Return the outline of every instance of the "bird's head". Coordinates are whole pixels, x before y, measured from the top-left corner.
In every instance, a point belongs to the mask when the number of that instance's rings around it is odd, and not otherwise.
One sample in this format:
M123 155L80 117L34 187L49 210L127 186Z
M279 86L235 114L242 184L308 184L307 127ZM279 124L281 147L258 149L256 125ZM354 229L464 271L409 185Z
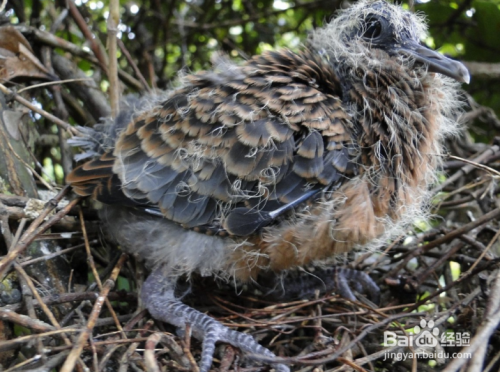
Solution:
M420 39L425 33L427 28L423 17L405 10L399 6L392 5L380 0L362 0L349 8L341 11L337 17L323 28L315 30L310 38L311 45L316 49L325 51L328 55L339 63L354 67L364 64L371 68L385 63L390 59L409 66L425 66L429 72L436 72L450 77L460 82L469 82L470 76L465 66L461 63L446 57L435 51L421 44Z

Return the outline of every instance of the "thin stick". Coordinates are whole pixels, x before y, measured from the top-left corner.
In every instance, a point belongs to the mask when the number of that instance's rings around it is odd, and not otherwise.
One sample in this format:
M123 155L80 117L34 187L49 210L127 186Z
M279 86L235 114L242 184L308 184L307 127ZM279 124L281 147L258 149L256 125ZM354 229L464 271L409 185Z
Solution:
M91 334L109 291L114 287L116 279L117 278L123 264L129 256L123 253L112 272L110 277L104 284L101 292L95 303L87 324L80 334L73 348L60 371L63 372L73 372L76 362L79 357L88 338Z
M128 64L131 66L134 71L135 74L143 85L143 89L149 93L153 92L152 91L143 75L127 49L124 44L122 40L118 39L117 41L120 49L123 54L127 60Z
M68 83L76 82L91 81L94 79L90 78L77 78L75 79L70 79L54 81L50 82L46 82L28 86L17 91L18 94L22 92L37 88L48 86L57 85Z
M71 133L73 135L79 135L81 134L76 128L72 127L69 123L65 122L53 115L44 110L41 109L35 106L27 100L17 94L6 87L2 84L0 84L0 89L4 94L12 96L16 101L27 107L31 110L37 113L50 120L55 124Z
M83 236L84 236L85 248L87 255L87 259L91 268L97 284L100 291L103 289L101 281L94 262L93 257L91 253L90 246L87 234L83 213L81 208L79 208L79 215ZM120 331L123 338L127 338L121 326L117 316L109 300L106 297L105 302L107 307L115 322L116 327Z
M476 167L471 164L467 164L452 175L448 177L446 181L432 189L430 194L435 194L442 190L447 186L451 184L457 180L461 177L471 172ZM499 151L499 146L494 145L486 150L481 154L472 160L472 164L478 164L491 156L495 154Z
M0 278L3 278L12 263L32 242L37 236L45 231L65 216L82 198L76 198L60 211L43 224L42 223L48 215L57 205L60 200L65 194L69 187L66 187L53 199L47 203L44 209L37 218L33 221L25 232L15 248L11 249L7 254L0 262Z
M107 73L106 60L105 55L102 51L94 36L89 28L87 23L76 6L73 0L70 0L66 2L68 7L71 15L89 43L92 50L100 65L103 70Z
M7 0L3 0L0 6L0 13L4 11L5 9L5 5L6 7Z
M500 235L500 230L498 230L495 235L491 240L487 247L483 251L481 254L474 263L463 275L467 275L471 273L475 268L482 260L485 256L490 250L494 243L496 242Z
M120 16L119 11L119 0L110 0L109 7L109 14L107 24L108 38L107 36L108 58L108 77L110 84L109 89L109 93L111 109L111 115L114 119L119 111L119 101L120 97L117 60L117 35Z
M24 269L17 263L14 263L16 271L23 277L27 284L32 294L37 300L42 310L45 314L49 320L53 327L59 330L63 329L62 328L52 312L46 304L44 304L40 295L36 289L31 279ZM70 339L63 333L61 335L66 345L71 345Z
M500 172L492 168L482 164L475 162L471 160L465 159L457 156L449 155L449 158L461 161L471 165L478 168L482 169L491 173L498 177L500 176Z

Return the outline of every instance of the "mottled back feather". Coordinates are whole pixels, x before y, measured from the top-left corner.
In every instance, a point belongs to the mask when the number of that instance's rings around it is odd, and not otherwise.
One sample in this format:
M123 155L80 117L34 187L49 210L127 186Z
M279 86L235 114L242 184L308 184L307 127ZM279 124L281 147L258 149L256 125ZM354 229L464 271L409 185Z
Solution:
M279 52L268 52L250 59L230 75L214 80L212 72L200 72L186 77L186 82L181 88L171 91L165 99L155 98L154 107L131 119L119 136L114 147L74 170L67 179L77 193L109 204L125 202L159 208L165 217L188 228L203 226L223 229L234 208L247 207L254 211L275 209L298 198L317 183L326 189L338 186L342 179L349 176L347 166L351 158L348 149L354 146L354 129L342 105L340 85L335 70L310 49L299 53L284 50Z

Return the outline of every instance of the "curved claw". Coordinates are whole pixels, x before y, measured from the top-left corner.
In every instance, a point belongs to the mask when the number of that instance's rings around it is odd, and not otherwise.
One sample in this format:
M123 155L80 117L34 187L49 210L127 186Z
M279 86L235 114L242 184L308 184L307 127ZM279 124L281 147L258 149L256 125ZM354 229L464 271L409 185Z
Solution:
M219 341L225 342L239 348L245 353L249 354L264 355L268 357L276 357L272 352L259 344L249 335L231 330L216 320L184 304L175 297L174 293L176 278L172 278L166 277L159 269L150 274L143 286L141 293L141 298L151 315L155 318L184 329L187 322L190 324L194 336L198 339L202 340L202 352L200 366L200 372L208 372L212 364L213 355L215 348L215 343ZM272 364L278 372L289 372L289 367L283 364Z

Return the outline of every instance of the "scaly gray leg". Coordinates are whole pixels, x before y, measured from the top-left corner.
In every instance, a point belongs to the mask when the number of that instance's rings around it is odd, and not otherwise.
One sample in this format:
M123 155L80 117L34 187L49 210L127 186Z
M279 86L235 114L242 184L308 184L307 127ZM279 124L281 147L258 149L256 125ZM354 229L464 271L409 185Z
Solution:
M149 275L143 286L141 293L141 298L152 317L176 326L184 330L186 323L190 323L193 336L202 341L202 352L200 364L200 372L208 372L212 364L213 355L215 348L215 343L219 341L227 343L239 348L245 353L250 354L263 355L274 358L275 356L271 351L258 344L250 335L230 330L230 329L214 319L184 304L174 296L174 291L176 282L176 278L170 278L163 275L160 268ZM274 368L279 372L289 372L289 368L283 364L273 364Z

